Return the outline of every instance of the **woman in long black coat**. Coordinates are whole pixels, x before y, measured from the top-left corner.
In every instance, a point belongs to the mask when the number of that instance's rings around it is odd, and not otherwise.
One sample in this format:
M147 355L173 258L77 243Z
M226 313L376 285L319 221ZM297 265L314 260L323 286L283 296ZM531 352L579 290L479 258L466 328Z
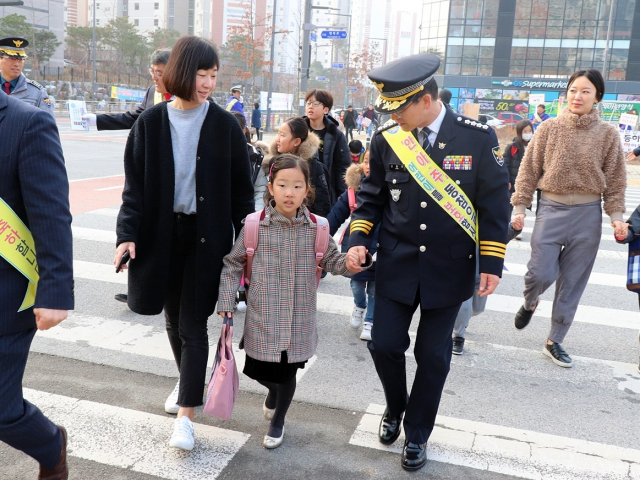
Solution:
M202 405L208 354L207 319L213 313L216 302L223 257L231 251L233 232L241 231L243 218L254 211L253 189L245 137L237 121L231 114L208 100L215 86L219 61L215 49L205 40L195 37L182 37L175 45L163 76L165 84L176 97L174 101L156 105L141 114L130 133L125 151L125 185L122 204L117 221L117 248L114 262L118 264L125 251L130 252L128 305L136 314L157 315L164 309L168 336L180 374L180 381L165 403L165 410L178 416L169 445L191 451L193 447L193 408Z

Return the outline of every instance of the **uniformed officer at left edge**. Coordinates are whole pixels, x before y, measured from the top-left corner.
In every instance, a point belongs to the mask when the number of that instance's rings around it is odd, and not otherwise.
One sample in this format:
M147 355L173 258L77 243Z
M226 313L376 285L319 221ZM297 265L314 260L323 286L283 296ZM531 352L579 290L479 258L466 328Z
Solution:
M0 40L0 88L7 94L48 112L53 116L54 112L53 105L48 95L44 86L37 82L26 78L22 72L25 60L27 57L25 49L30 43L25 39L18 37L7 37Z
M418 470L427 463L426 445L434 427L443 388L449 371L452 352L452 331L461 303L471 297L475 287L477 241L481 276L479 295L486 296L493 293L500 280L505 254L509 219L508 178L495 132L488 126L457 114L438 100L438 87L433 77L440 64L439 57L429 54L417 54L399 59L369 72L368 77L381 93L374 106L379 114L390 114L394 123L378 130L371 140L369 176L363 181L359 195L360 203L352 215L348 255L358 255L362 264L373 233L379 224L376 279L376 303L371 341L368 346L385 393L386 407L379 427L379 442L389 445L396 441L403 425L406 439L402 450L401 465L406 470ZM419 304L421 314L414 349L417 368L410 395L407 388L405 351L410 347L409 329L413 315ZM438 166L432 168L424 153ZM423 178L417 173L431 167Z

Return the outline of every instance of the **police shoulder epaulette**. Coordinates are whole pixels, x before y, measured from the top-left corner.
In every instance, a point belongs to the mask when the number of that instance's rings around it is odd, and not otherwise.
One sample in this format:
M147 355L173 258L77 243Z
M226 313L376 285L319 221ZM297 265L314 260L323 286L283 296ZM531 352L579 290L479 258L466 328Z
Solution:
M389 129L398 125L396 122L391 121L384 124L376 129L375 134L377 134Z
M487 133L491 131L491 127L477 120L476 120L462 116L456 116L455 120L457 124L469 127L478 130L483 131Z
M31 79L27 79L26 82L27 83L32 85L36 87L41 90L45 90L45 87L36 81Z

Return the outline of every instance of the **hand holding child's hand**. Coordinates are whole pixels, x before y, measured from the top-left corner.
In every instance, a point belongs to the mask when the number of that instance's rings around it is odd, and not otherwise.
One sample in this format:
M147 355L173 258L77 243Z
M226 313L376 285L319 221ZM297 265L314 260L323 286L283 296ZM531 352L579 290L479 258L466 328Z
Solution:
M627 238L628 232L629 223L624 223L620 221L614 221L616 222L612 222L612 227L616 228L615 229L614 234L615 238L619 241L623 241Z
M346 253L346 266L350 273L360 273L363 269L361 266L358 255L354 253Z
M513 219L512 221L512 225L513 229L517 231L521 231L524 227L524 220L525 216L521 214L517 214Z

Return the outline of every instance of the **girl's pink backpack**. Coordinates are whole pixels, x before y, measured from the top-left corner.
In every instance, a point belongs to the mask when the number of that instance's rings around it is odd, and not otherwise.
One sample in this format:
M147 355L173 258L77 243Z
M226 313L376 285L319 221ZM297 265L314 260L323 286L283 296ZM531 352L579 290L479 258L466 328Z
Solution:
M259 237L259 222L265 218L265 211L263 210L248 215L245 220L244 227L244 243L247 254L247 258L244 271L244 281L245 289L249 288L252 270L252 264ZM329 241L329 225L327 219L323 217L310 214L311 221L317 225L317 229L315 243L316 269L316 286L318 286L323 270L319 265L327 249Z
M239 380L237 368L232 347L233 325L233 317L225 317L223 321L221 336L219 340L212 373L208 388L204 409L205 414L226 420L231 418L234 405L239 389Z

